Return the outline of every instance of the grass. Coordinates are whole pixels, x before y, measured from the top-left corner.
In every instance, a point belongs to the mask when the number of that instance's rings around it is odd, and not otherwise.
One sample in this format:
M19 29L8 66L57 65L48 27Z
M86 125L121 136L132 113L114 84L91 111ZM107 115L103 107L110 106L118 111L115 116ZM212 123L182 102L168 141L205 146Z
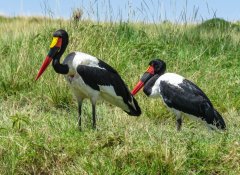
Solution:
M240 174L240 136L239 132L240 122L239 114L240 98L240 71L239 52L240 40L238 30L217 28L210 30L202 25L180 25L168 23L157 24L127 23L94 23L90 21L82 21L76 24L70 21L35 18L7 18L1 17L0 36L0 119L0 174L185 174ZM153 58L158 57L166 61L168 72L176 72L188 78L200 86L206 93L212 101L217 110L222 114L227 124L228 130L224 133L210 131L200 123L185 118L181 132L177 132L175 126L175 118L166 108L160 99L150 99L140 92L136 97L143 111L141 117L137 118L131 117L119 109L105 102L99 102L97 108L98 119L97 123L98 131L91 130L91 107L89 102L85 101L83 108L83 132L79 131L77 127L77 105L63 77L55 73L50 66L38 82L33 81L40 66L47 53L53 32L60 27L67 30L70 36L70 42L65 55L71 51L82 51L100 58L115 68L131 89L138 80L139 76L145 71L148 63Z

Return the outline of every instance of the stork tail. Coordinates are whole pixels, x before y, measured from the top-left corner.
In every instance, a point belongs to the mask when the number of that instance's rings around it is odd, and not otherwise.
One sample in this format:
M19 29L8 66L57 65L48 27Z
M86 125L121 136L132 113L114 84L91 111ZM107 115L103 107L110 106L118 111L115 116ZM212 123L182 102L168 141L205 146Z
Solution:
M141 110L138 104L138 103L132 95L132 99L131 103L129 102L128 101L128 106L130 110L131 111L127 112L129 115L134 116L140 116L141 114Z
M214 109L214 118L216 122L216 126L220 129L225 130L226 129L226 125L223 118L219 113L218 111Z
M219 113L219 112L212 107L213 106L207 105L206 105L204 109L204 111L206 118L206 122L211 125L215 125L218 129L224 130L226 129L226 125L223 118Z

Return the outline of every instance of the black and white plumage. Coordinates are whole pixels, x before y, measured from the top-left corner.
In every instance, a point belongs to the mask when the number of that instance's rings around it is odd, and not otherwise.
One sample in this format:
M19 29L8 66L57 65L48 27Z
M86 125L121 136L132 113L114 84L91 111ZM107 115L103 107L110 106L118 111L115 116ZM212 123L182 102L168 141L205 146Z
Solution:
M120 108L130 115L134 116L138 116L141 114L141 110L137 102L131 94L129 90L124 82L121 78L117 71L103 61L85 53L79 52L73 52L66 56L62 64L60 63L60 59L66 48L68 44L68 35L66 31L62 30L57 30L53 35L53 40L50 46L50 51L48 55L42 65L36 78L36 81L45 70L52 60L53 69L57 72L64 75L74 94L78 102L79 119L78 124L81 129L81 111L82 103L85 98L89 98L92 104L92 108L93 128L96 128L96 104L98 99L103 99Z
M144 86L143 90L146 95L150 97L161 97L166 105L168 107L175 113L177 121L177 129L180 130L182 123L182 112L190 115L202 120L206 122L210 128L226 129L225 123L222 117L214 108L211 102L204 92L200 88L190 81L179 75L174 73L165 73L166 67L165 62L159 59L155 59L149 63L149 67L131 93L134 95Z

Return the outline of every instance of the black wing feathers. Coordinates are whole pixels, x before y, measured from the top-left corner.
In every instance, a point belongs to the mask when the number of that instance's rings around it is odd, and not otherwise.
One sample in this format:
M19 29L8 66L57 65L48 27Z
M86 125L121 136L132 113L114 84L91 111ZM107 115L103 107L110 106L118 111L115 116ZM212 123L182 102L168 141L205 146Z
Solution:
M196 96L200 96L210 103L212 107L212 104L207 96L197 85L186 79L185 79L182 81L184 82L178 85L190 93L192 93L196 95Z
M174 108L176 109L192 115L199 116L200 116L204 115L204 111L202 111L201 106L202 104L207 102L212 107L211 103L201 89L200 89L195 85L189 81L184 79L183 83L179 84L180 87L176 87L176 86L164 81L160 83L161 93L162 96L164 101L170 108Z
M122 96L124 98L124 102L128 102L126 101L130 100L130 94L125 84L119 75L113 68L106 64L107 63L102 62L100 68L96 67L92 67L84 65L80 65L77 67L77 71L82 78L84 82L92 88L96 90L100 90L99 85L106 86L113 86L113 87L115 91L118 96ZM103 66L104 64L104 68Z
M137 102L131 94L127 87L127 86L121 78L117 71L103 61L99 60L99 64L97 65L100 67L92 67L84 65L80 65L77 67L77 71L82 78L84 82L92 88L96 90L100 90L99 85L106 86L111 86L115 89L114 90L117 95L122 97L124 102L128 105L131 111L129 114L132 115L140 115L141 113L140 107L138 106ZM131 104L132 100L134 104L136 108L135 110L130 103L129 105L129 101Z
M225 123L221 115L214 109L212 104L206 95L200 88L190 81L185 79L184 79L182 83L178 84L179 87L176 86L165 81L162 81L160 84L161 94L165 103L171 108L174 108L180 111L199 117L204 120L209 124L211 124L215 125L220 129L225 129L226 127Z

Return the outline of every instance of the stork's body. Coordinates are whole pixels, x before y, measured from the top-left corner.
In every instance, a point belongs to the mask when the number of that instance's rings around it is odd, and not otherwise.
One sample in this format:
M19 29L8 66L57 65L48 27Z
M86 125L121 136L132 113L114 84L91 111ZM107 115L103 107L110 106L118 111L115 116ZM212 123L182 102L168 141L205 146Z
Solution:
M97 58L87 54L79 52L72 52L64 59L63 64L60 64L60 58L66 48L68 41L68 36L65 30L59 30L54 33L54 37L59 38L55 42L53 38L54 45L52 43L50 47L51 49L40 70L36 79L38 79L44 71L49 63L53 60L53 67L57 73L64 74L64 75L74 94L78 102L79 114L79 127L81 127L81 111L82 103L85 98L89 98L92 104L93 128L96 128L96 103L98 99L103 99L109 102L114 105L119 107L130 115L135 116L139 116L141 112L137 102L131 94L124 82L116 71L110 66L101 60Z
M161 97L166 105L168 107L175 113L177 121L177 129L180 130L182 123L182 113L186 113L188 115L206 122L210 128L215 128L215 126L220 129L225 129L225 123L222 117L214 108L210 100L200 88L190 81L179 75L174 73L165 73L166 65L162 60L154 60L149 63L150 65L149 69L144 74L141 80L131 93L136 94L140 89L140 88L144 86L143 90L146 95L153 98Z

